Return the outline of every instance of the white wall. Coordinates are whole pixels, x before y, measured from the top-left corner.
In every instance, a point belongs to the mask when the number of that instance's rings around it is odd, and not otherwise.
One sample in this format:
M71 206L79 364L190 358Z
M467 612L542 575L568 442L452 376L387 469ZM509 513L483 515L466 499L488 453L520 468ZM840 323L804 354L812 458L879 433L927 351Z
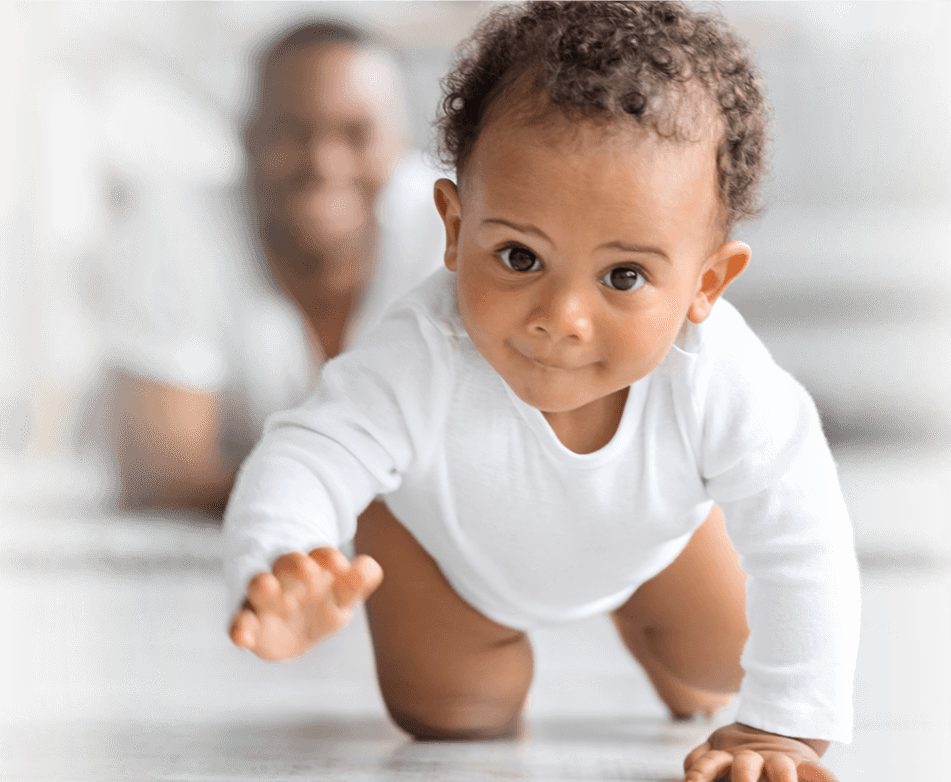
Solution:
M41 277L37 270L35 249L36 189L33 175L41 155L35 135L39 124L36 114L36 74L40 57L38 28L26 7L3 3L0 7L0 105L7 108L4 121L0 125L0 447L23 447L27 437L31 383L40 349L37 332L39 324L37 313L42 298Z
M15 178L21 176L15 161L14 151L22 144L25 124L22 110L7 112L8 121L0 124L0 182L8 184L0 189L0 257L8 259L12 251L11 243L17 209L17 194L20 188L12 186ZM0 104L9 107L21 107L23 99L21 93L25 75L24 61L25 57L15 9L11 4L0 7ZM3 276L0 296L4 296L0 310L0 316L10 317L9 278ZM5 329L0 331L2 356L11 349L7 341L9 335ZM0 268L5 275L12 273L11 264L6 261Z

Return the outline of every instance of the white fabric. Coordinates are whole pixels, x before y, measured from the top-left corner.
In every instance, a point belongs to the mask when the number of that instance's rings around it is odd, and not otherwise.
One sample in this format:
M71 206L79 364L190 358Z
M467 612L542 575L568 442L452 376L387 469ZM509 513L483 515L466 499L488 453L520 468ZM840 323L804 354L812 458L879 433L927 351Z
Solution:
M457 592L486 616L517 629L609 611L674 560L717 501L725 512L729 533L748 575L748 616L752 632L743 657L745 671L737 719L758 728L787 735L848 741L851 728L851 689L857 641L859 596L851 527L815 408L805 390L775 364L734 308L721 300L703 325L687 324L661 366L631 387L618 431L597 453L579 455L564 448L540 412L519 400L469 341L456 310L454 274L442 269L392 309L372 338L327 365L314 395L300 408L272 416L263 439L243 467L226 515L227 575L235 609L251 576L268 568L279 554L349 541L358 514L378 494L436 561Z
M111 365L128 373L167 385L221 394L223 447L233 462L238 463L258 440L267 415L301 403L313 386L325 358L309 337L302 313L272 279L257 240L249 207L240 191L174 189L150 191L121 230L112 251L113 316L111 326ZM445 233L433 201L433 184L439 176L417 151L403 158L380 197L376 214L382 231L377 272L344 338L345 347L378 321L387 305L416 286L441 263Z

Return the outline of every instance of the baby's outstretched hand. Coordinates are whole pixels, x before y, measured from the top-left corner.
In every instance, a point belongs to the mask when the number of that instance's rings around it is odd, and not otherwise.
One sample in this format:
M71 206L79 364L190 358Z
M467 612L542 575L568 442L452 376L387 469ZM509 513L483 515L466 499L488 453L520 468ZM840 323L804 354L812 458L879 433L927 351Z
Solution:
M773 782L838 782L834 774L823 765L816 750L804 741L766 732L738 723L734 723L714 731L705 743L695 748L687 757L684 763L685 774L684 782L712 782L717 779L732 782L758 782L763 779Z
M237 646L248 649L265 660L278 661L300 656L322 639L340 630L350 621L357 603L367 598L381 582L383 574L379 564L367 555L357 556L352 563L339 551L330 547L322 547L305 554L294 552L281 556L275 561L271 572L261 572L249 581L246 601L233 620L230 629L230 637Z

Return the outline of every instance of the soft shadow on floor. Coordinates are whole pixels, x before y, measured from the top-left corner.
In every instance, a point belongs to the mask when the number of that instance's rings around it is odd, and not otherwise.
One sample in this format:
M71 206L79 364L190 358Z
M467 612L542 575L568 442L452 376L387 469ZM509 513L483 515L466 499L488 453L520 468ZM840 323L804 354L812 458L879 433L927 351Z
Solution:
M4 764L2 779L27 779L39 782L68 779L80 782L137 782L141 780L250 780L270 782L287 779L332 780L432 780L450 782L486 782L499 779L556 780L625 780L629 782L676 780L687 737L683 729L698 726L666 725L655 720L635 718L619 720L546 719L530 724L523 739L485 742L414 742L384 718L318 718L303 716L293 719L224 722L207 720L188 723L99 722L47 724L31 728L8 727L0 735L0 755L14 761Z

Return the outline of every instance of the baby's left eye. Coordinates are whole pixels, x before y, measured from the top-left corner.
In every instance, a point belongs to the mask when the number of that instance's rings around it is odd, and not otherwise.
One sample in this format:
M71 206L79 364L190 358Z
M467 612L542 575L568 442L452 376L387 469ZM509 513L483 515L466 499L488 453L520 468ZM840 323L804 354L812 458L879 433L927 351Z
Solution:
M640 287L645 283L644 275L637 269L630 267L616 267L603 276L599 281L606 286L619 291L630 291Z

